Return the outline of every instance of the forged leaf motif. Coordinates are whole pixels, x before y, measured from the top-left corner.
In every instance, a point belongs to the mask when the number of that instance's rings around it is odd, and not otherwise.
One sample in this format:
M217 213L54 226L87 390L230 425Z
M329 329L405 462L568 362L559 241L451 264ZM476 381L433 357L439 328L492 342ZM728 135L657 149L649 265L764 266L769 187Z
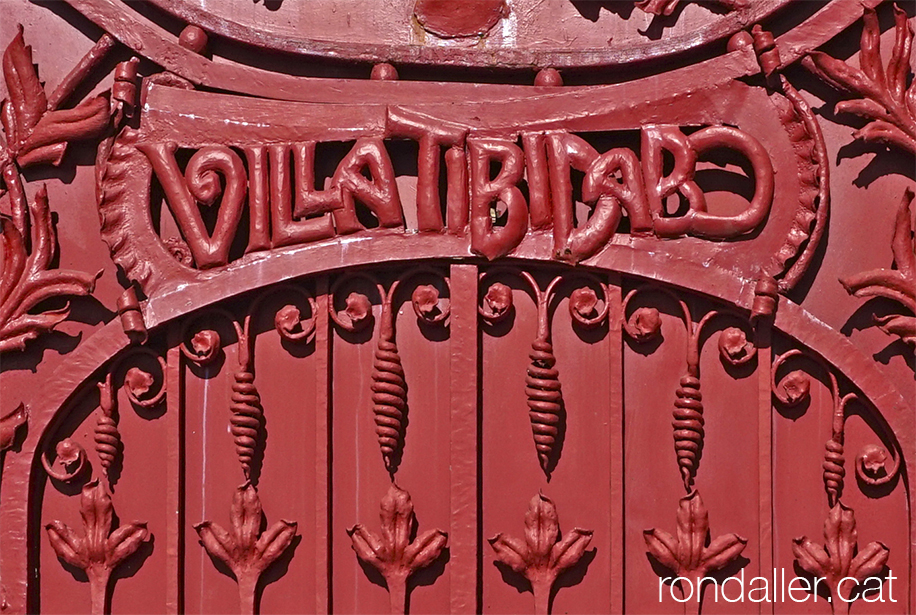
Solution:
M901 200L896 214L892 248L896 269L879 269L863 272L840 280L847 292L857 297L883 297L896 301L910 311L916 313L916 240L914 223L910 213L910 206L914 198L914 192L907 188ZM916 346L916 317L905 315L889 315L882 317L875 317L876 326L888 335L894 335L912 346Z
M494 551L496 559L527 579L531 584L535 599L535 611L540 615L549 614L549 602L553 584L562 572L576 565L582 558L592 539L593 531L574 528L560 540L559 520L555 505L548 497L540 493L530 501L525 517L525 541L501 533L487 540Z
M20 168L41 163L59 164L70 141L94 138L103 134L110 127L112 114L107 95L92 98L71 109L56 109L62 98L54 94L50 103L39 79L30 47L25 44L23 27L19 24L17 34L5 49L2 60L2 71L10 98L0 103L0 118L6 138L0 151L0 165L5 191L9 193L11 217L0 217L0 249L3 255L0 270L0 352L24 348L26 343L41 334L52 330L69 316L69 305L33 313L35 307L47 299L60 296L82 296L92 293L99 274L93 276L74 271L51 270L56 250L56 239L45 187L41 187L29 204L20 175Z
M255 613L257 583L262 573L288 549L297 534L297 523L280 519L260 534L260 529L263 513L257 490L249 481L236 489L230 511L230 527L228 531L215 522L204 521L194 526L205 549L210 555L226 564L234 574L238 583L242 613Z
M509 566L514 572L524 575L528 565L527 561L528 550L526 544L514 537L497 534L495 537L488 540L495 553L497 560Z
M426 531L411 542L410 537L416 525L413 505L409 493L392 483L380 504L381 536L358 524L348 530L353 549L360 560L375 567L385 579L388 587L392 615L406 613L407 579L418 570L428 566L439 558L447 544L448 533L435 529Z
M708 512L697 490L680 499L677 517L677 537L673 536L666 531L653 528L643 532L648 552L661 564L680 577L698 581L712 572L724 568L736 560L742 553L747 543L746 539L734 533L719 536L706 545L709 535ZM695 582L694 587L700 586Z
M138 550L142 542L146 541L149 535L146 524L134 523L121 526L110 535L107 541L108 565L113 568L121 563Z
M85 296L93 292L96 280L101 273L94 276L75 271L50 269L56 249L56 235L51 218L46 189L43 185L37 192L33 202L28 204L32 222L32 251L27 249L23 232L10 218L0 217L0 247L4 256L0 268L0 352L16 349L22 350L27 342L42 333L52 330L69 316L69 304L59 309L50 309L37 313L32 313L33 308L47 299L62 296Z
M66 525L59 521L52 521L46 525L46 530L52 547L60 559L69 564L85 570L90 565L84 554L83 540L79 537Z
M23 25L19 25L17 34L5 50L2 66L10 100L3 102L1 116L11 156L22 167L43 163L59 165L69 142L99 137L110 124L111 112L107 95L98 96L84 102L72 109L61 110L49 109L48 99L42 87L32 60L32 51L30 46L25 45Z
M799 566L810 574L826 579L835 614L840 605L851 602L856 586L848 582L840 583L845 578L853 578L860 584L870 577L880 575L887 563L889 556L889 550L882 542L872 542L857 552L857 533L854 511L838 502L830 511L824 526L824 546L818 545L805 536L794 539L792 549Z
M110 123L110 104L106 96L97 96L71 109L47 111L16 150L16 159L20 166L24 167L36 164L46 163L56 166L60 164L69 142L93 138L102 134Z
M24 27L20 24L16 35L7 48L3 57L3 72L10 98L10 102L4 102L3 117L5 130L11 142L18 141L33 128L47 108L47 99L32 61L32 49L24 43Z
M916 347L916 318L908 316L898 315L890 315L886 316L874 318L876 326L885 334L899 337L903 342Z
M900 147L911 153L916 153L916 82L907 87L907 81L912 71L910 59L914 34L904 11L895 5L895 43L886 71L881 62L879 22L874 8L865 7L864 26L860 43L860 68L853 67L822 52L811 51L804 63L806 67L835 88L859 97L855 100L839 102L834 112L855 114L868 120L868 124L854 133L855 138Z
M76 532L60 521L51 521L45 526L51 546L62 561L85 571L89 579L92 615L102 615L106 610L105 598L111 573L114 569L137 551L150 535L145 522L123 524L113 532L111 530L114 512L110 496L98 480L93 480L82 488L80 511L83 522L83 537L78 536Z

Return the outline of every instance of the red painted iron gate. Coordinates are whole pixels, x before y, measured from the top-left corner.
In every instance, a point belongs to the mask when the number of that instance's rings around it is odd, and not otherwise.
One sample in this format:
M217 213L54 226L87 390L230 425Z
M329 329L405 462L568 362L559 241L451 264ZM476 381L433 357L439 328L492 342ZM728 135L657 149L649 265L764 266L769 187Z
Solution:
M3 3L2 204L0 479L0 613L369 613L906 613L916 611L914 344L913 154L916 150L911 7L861 1L596 2L505 0L292 3L288 0L215 8L199 1L70 0L52 5Z

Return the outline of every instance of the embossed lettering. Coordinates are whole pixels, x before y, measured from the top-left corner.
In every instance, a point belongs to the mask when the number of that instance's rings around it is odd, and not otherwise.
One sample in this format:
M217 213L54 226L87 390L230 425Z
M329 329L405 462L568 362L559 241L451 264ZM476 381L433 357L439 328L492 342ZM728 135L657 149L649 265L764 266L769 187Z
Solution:
M521 242L527 229L527 203L517 185L524 171L524 155L521 149L511 142L496 140L468 140L468 149L471 160L471 250L491 259L507 254ZM506 223L502 226L496 226L491 215L491 209L497 200L505 205ZM493 161L501 163L501 167L496 177L490 180L490 165Z
M191 158L183 177L175 159L176 145L172 143L139 144L138 148L148 157L165 193L167 202L189 246L196 265L202 269L228 264L230 246L242 214L242 207L247 187L246 175L241 158L229 148L224 146L208 146L195 153ZM207 231L198 204L212 207L223 192L216 224L212 234ZM225 189L221 189L219 174L225 179Z
M360 139L338 167L333 180L333 185L341 188L342 207L333 213L338 234L348 234L364 229L356 217L355 200L359 200L376 216L381 227L395 227L402 226L404 221L392 163L381 139ZM372 180L366 179L361 172L364 167L369 170Z

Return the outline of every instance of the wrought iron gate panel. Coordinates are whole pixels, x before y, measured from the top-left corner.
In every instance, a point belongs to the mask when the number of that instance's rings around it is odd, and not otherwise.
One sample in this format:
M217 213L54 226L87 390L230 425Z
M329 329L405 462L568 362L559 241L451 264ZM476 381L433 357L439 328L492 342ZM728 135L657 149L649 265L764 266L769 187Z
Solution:
M0 613L382 613L828 613L916 612L914 343L913 158L916 148L912 46L914 8L869 0L586 3L477 0L473 12L446 0L402 0L356 10L337 0L314 3L324 22L287 0L219 9L198 1L69 0L50 6L11 1L0 6L5 93L0 151L0 384ZM822 581L796 601L790 581ZM767 584L766 600L752 600L757 578Z

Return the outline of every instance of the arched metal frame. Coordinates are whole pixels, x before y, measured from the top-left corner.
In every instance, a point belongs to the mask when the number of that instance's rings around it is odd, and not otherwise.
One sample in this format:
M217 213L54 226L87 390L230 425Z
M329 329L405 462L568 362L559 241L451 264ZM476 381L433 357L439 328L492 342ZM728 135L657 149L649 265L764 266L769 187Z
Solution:
M463 263L467 260L449 253L450 238L430 237L419 249L413 237L411 260L391 258L404 238L381 234L355 254L351 249L345 257L338 246L327 246L319 259L315 247L294 249L265 260L247 264L226 272L219 280L153 298L146 307L147 325L151 331L241 294L299 278L342 271L363 266L385 264L392 267L416 260ZM87 382L95 382L98 372L129 347L129 341L117 321L107 325L73 352L71 362L49 378L49 383L35 398L27 401L33 426L23 444L21 453L7 459L7 472L29 478L4 485L5 499L29 504L4 510L3 547L17 552L32 551L30 536L39 536L33 509L37 504L33 487L42 480L41 451L53 427L66 415L70 403L80 395ZM872 361L842 336L787 299L780 297L773 328L798 342L852 382L875 411L878 422L885 425L902 453L902 482L910 510L916 509L916 473L912 460L916 458L916 412L901 394L881 373ZM614 259L608 254L606 268L588 268L595 272L617 273L651 280L728 303L744 313L751 312L754 282L688 261L678 262L678 276L654 268L650 254L626 251L628 270L614 268ZM11 589L30 586L26 558L4 558L3 583ZM910 522L909 604L914 605L916 543ZM536 262L513 259L513 263Z
M248 292L299 279L326 275L364 266L385 265L393 267L414 261L475 265L484 263L470 254L465 238L445 235L405 235L399 231L374 230L361 235L276 251L267 258L248 258L201 278L192 288L183 283L163 284L142 309L149 330L162 330L184 318ZM38 532L36 510L43 471L42 452L49 437L88 384L97 380L100 371L126 354L131 342L117 320L99 329L68 356L67 364L48 377L48 384L26 401L32 424L19 454L5 457L7 473L16 479L4 481L3 533L0 546L9 553L34 553ZM875 419L900 457L902 481L908 505L909 535L908 572L909 610L916 612L916 530L913 512L916 508L916 409L908 398L887 380L873 360L855 347L849 340L788 299L779 296L772 323L761 321L758 326L786 335L820 359L853 385L873 410ZM247 66L215 63L181 46L165 31L134 16L128 21L110 1L67 0L74 7L126 45L195 84L221 88L231 82L243 93L275 99L335 103L350 101L355 92L367 93L361 82L292 77ZM662 283L673 290L699 294L748 314L753 311L758 281L674 255L671 268L659 268L653 255L632 243L613 243L578 270ZM777 38L783 68L849 26L862 15L863 4L855 0L835 0L824 12ZM369 103L399 104L412 101L422 92L427 103L438 104L463 91L460 84L445 84L429 98L422 83L377 83ZM746 48L680 71L677 78L715 68L718 86L761 70L756 60ZM36 582L29 572L30 557L4 557L1 570L5 591L27 595ZM509 110L533 90L516 86L485 86L478 88L476 104L504 103ZM553 262L540 257L552 251L548 236L528 237L510 264ZM646 85L642 82L603 87L608 99ZM537 92L574 102L581 88L570 87L560 92L547 89ZM232 25L213 22L211 30L245 41ZM594 61L609 67L635 58L606 56ZM334 49L285 50L321 56L333 53ZM376 50L362 50L359 60L379 60ZM557 65L576 62L558 56L542 60ZM656 86L674 86L667 75L656 76ZM405 61L426 62L422 56ZM410 253L409 259L391 256ZM316 88L321 83L335 87Z

